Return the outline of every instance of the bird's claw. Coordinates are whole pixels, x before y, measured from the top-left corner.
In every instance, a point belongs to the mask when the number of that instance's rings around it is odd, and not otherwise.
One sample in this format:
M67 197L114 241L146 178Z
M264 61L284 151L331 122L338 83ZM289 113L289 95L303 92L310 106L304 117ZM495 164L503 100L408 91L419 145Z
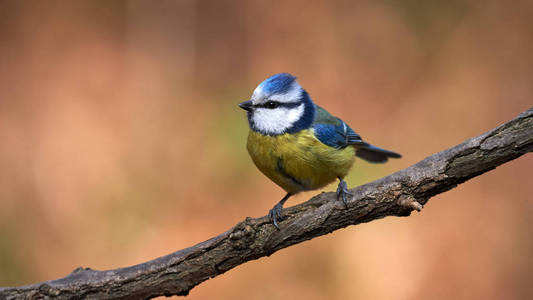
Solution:
M281 221L283 220L282 211L282 205L281 203L277 203L269 212L269 216L272 221L273 224L279 231L280 229L278 225L278 220Z
M342 200L346 208L347 206L348 208L347 201L347 196L353 196L353 195L348 189L347 183L344 180L340 179L336 193L337 194L337 198L338 200Z

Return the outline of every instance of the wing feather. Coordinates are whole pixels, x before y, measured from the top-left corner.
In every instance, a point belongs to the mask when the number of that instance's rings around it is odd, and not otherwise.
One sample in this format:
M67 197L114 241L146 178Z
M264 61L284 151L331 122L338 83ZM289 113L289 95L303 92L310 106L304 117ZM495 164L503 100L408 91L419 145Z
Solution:
M315 136L323 143L329 146L339 149L343 148L349 145L363 145L365 144L360 136L343 121L338 118L333 116L319 106L316 106L316 110L315 119L313 123L313 127L315 131Z
M360 135L351 129L345 122L338 118L333 116L317 105L314 123L312 125L316 136L318 140L327 145L337 149L341 149L351 145L356 146L356 156L373 163L381 163L385 162L390 158L401 158L400 154L371 145L363 141Z

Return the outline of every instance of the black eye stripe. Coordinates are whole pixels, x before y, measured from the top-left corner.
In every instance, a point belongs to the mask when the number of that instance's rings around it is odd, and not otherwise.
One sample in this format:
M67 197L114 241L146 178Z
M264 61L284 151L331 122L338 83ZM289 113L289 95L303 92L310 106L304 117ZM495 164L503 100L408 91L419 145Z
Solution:
M267 108L271 109L279 107L290 108L294 108L299 106L303 103L299 102L283 103L275 101L268 101L268 102L260 104L255 105L255 107L260 108ZM271 103L275 103L275 106L268 105Z
M264 107L271 109L277 108L279 106L279 102L275 101L266 101L268 102L264 103Z

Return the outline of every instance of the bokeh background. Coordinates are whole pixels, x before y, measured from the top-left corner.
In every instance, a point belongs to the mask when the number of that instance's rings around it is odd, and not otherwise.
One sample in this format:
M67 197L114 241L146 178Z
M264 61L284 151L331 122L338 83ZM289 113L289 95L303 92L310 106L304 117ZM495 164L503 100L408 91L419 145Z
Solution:
M347 180L351 187L380 178L507 121L533 105L533 1L307 1L0 1L0 286L22 285L64 276L80 265L104 270L139 263L192 245L226 230L247 216L263 216L285 194L258 171L245 151L247 122L237 103L247 99L257 84L268 76L283 71L296 75L315 101L346 121L369 142L402 153L405 157L380 166L358 161ZM189 299L531 299L533 295L532 156L527 155L432 199L422 212L407 218L389 218L350 228L285 249L269 257L248 263L192 289ZM307 200L317 191L296 196L287 205Z

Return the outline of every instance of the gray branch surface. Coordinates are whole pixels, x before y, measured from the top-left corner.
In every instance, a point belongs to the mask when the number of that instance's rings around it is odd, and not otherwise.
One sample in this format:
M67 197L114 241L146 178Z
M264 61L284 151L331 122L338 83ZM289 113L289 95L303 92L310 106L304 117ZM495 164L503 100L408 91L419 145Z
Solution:
M414 165L383 178L350 190L354 195L345 207L342 201L337 201L334 193L321 193L306 202L283 210L286 219L280 223L281 230L276 230L267 217L247 218L224 233L196 245L150 261L129 267L103 271L80 267L64 278L19 287L0 288L0 299L44 299L51 298L68 299L72 298L111 299L143 299L158 296L187 295L192 288L208 279L219 275L245 262L267 256L279 250L348 226L368 222L388 216L409 216L412 210L419 210L431 197L449 190L470 179L533 150L533 107L512 120L486 133L468 140L454 147L430 156Z

